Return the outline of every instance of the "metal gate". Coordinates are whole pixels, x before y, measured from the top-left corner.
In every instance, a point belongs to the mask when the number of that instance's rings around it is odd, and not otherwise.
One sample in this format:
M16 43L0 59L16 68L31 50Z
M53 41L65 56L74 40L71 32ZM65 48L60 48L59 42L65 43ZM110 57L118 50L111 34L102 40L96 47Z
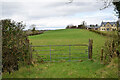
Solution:
M89 45L85 44L76 44L74 45L44 45L30 46L32 47L34 52L33 52L32 56L34 57L32 58L36 58L40 61L49 62L63 62L70 61L68 62L73 61L79 61L84 60L89 58L89 48L90 50Z

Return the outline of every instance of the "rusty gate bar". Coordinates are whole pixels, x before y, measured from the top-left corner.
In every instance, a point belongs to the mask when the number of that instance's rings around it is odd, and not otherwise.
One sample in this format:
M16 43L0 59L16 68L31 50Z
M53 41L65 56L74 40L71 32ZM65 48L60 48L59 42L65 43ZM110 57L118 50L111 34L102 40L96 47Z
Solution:
M88 44L75 44L73 45L31 45L31 47L41 47L54 46L88 46Z
M50 50L50 61L52 61L51 58L51 45L49 46Z
M51 49L51 51L65 51L67 50L53 50ZM50 51L50 50L33 50L36 51ZM87 49L73 49L76 50L89 50ZM33 47L35 47L34 45Z

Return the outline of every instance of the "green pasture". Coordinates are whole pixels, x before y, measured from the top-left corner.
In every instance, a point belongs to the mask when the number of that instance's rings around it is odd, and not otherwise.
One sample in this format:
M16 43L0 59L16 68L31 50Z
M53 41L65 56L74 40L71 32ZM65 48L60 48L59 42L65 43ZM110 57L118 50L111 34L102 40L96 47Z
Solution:
M100 51L102 46L104 46L104 41L105 43L106 38L97 34L94 33L87 30L75 29L62 29L64 30L60 30L48 31L43 34L34 36L29 36L30 42L31 40L32 45L66 45L81 44L89 44L89 39L93 39L93 57L94 59L96 58L100 58L97 56L99 56L101 51ZM88 46L75 46L71 47L71 54L75 56L72 57L75 57L79 55L79 56L83 55L82 56L86 55L84 56L88 57L87 54L78 54L81 53L87 53L85 52L88 48ZM51 51L52 54L68 54L65 56L68 56L69 52L69 46L55 46L51 47L52 50L64 50L62 51ZM49 50L47 51L42 51L36 52L39 54L50 54L50 50L49 52L50 48L49 47L36 47L33 49L38 50ZM75 55L74 54L74 53L79 53ZM32 54L36 54L35 52ZM47 56L50 57L49 55ZM47 57L46 55L45 57ZM82 50L79 50L80 49Z
M9 75L8 73L4 73L3 76L5 78L99 78L104 77L111 78L115 78L118 76L114 73L117 72L115 68L109 70L111 70L111 71L114 70L113 74L110 72L112 74L110 74L104 71L104 68L108 70L105 70L109 72L109 71L106 67L108 65L101 64L100 61L100 57L101 49L104 45L104 44L107 39L107 37L102 36L90 31L81 29L60 29L62 30L57 30L47 31L42 34L33 36L29 36L30 41L32 44L33 45L63 45L82 44L88 44L89 40L89 39L93 39L93 60L89 60L88 58L83 59L81 58L76 60L81 60L77 62L67 62L65 61L69 59L58 59L62 62L42 63L35 63L35 64L30 66L22 67L17 71ZM52 46L51 48L53 51L51 51L51 54L66 54L64 55L52 55L53 60L57 61L58 60L54 58L61 57L69 57L69 46L62 46L60 47L56 46ZM88 57L88 54L86 54L85 50L83 50L89 48L87 47L88 46L84 47L73 46L75 47L71 47L71 57ZM49 54L50 47L37 47L33 49L36 50L47 50L49 51L45 51L33 52L33 58L36 59L41 60L41 58L45 58L48 60L50 59L50 55L43 55L41 56L40 54ZM63 50L61 51L54 51L55 50ZM77 50L79 49L84 49L82 50ZM37 58L38 54L40 57L40 59L38 56ZM84 53L85 54L80 54L80 53ZM104 73L107 73L103 76ZM76 54L73 54L74 53ZM37 53L37 56L36 55ZM100 72L101 71L103 72Z

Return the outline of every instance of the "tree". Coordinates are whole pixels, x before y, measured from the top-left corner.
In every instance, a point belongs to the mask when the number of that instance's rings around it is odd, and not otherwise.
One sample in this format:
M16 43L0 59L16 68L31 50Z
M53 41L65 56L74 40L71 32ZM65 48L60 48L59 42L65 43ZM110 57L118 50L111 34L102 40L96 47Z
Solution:
M90 27L94 27L96 26L91 24Z
M86 26L86 22L84 21L82 21L82 25L85 26Z
M32 32L36 31L35 27L33 27Z
M35 23L34 25L33 23L29 28L32 30L36 27Z
M77 27L72 24L68 25L67 25L66 29L77 28Z
M85 21L81 21L83 22L79 25L78 26L79 29L85 29L86 27L86 22Z
M98 27L98 24L94 25L97 27Z
M78 25L78 28L81 29L84 27L82 25Z
M30 28L32 32L32 34L35 34L36 32L36 25L34 24L33 23L30 27Z
M86 27L82 24L77 26L79 27L77 28L81 29L85 29Z
M67 25L66 29L69 29L69 25Z

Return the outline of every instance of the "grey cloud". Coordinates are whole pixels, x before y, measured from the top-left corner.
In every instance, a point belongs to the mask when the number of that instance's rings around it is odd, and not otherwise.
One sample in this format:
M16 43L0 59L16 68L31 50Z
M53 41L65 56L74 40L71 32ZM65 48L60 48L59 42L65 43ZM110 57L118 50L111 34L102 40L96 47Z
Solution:
M51 17L62 16L71 16L78 13L91 12L95 11L100 9L100 5L97 4L92 2L75 2L71 4L67 4L64 2L59 2L47 3L47 2L44 4L48 4L41 7L43 8L40 7L42 6L38 6L38 10L36 11L33 10L34 13L29 15L29 18L36 19L47 17ZM38 3L41 4L43 3Z
M65 16L69 16L73 15L77 13L89 12L97 10L99 6L98 4L90 2L74 2L71 4L66 4L66 2L27 2L23 4L24 3L16 2L3 2L2 7L2 12L4 16L6 16L19 15L27 17L29 19L37 19L47 17Z
M92 2L88 1L90 2L82 2L84 1L78 2L74 2L70 4L66 4L66 2L62 2L62 1L60 2L3 2L2 5L2 9L3 17L6 16L10 17L11 16L16 16L14 15L25 17L28 21L32 20L36 21L35 20L45 19L50 17L50 18L54 19L54 17L58 17L63 16L61 17L70 16L75 16L73 15L78 14L83 13L81 14L87 13L88 16L92 11L92 13L95 12L100 9L102 5L100 3ZM23 20L24 22L24 19Z
M19 14L23 11L20 10L24 10L22 8L22 4L17 2L2 2L2 15L5 16L10 16L14 15Z
M62 2L55 2L53 3L52 3L48 5L45 6L48 7L53 7L66 6L80 6L78 7L82 6L85 6L90 4L92 2L75 2L68 4L70 3Z

